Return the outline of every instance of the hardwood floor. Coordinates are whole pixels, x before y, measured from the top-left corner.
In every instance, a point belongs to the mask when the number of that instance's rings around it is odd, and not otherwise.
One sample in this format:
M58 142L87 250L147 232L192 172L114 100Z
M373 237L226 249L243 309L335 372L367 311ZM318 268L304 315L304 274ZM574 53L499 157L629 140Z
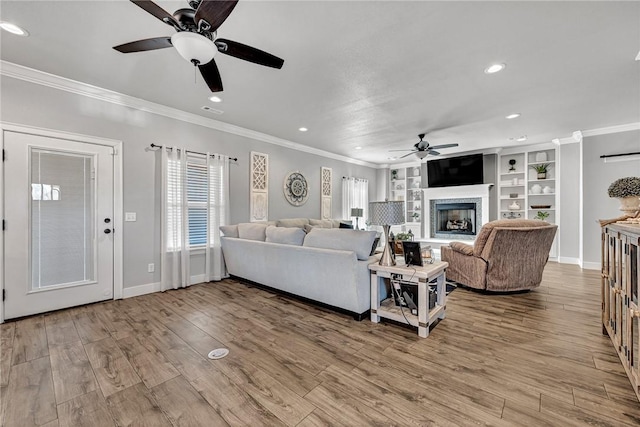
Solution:
M599 274L572 266L549 263L541 287L529 293L512 295L485 295L458 288L449 297L446 319L436 326L427 339L420 339L414 330L386 323L356 322L349 317L229 280L66 310L0 325L0 394L3 426L229 426L355 426L374 425L619 426L640 424L640 407L608 337L601 335ZM207 352L222 345L230 349L230 355L220 360L208 360Z

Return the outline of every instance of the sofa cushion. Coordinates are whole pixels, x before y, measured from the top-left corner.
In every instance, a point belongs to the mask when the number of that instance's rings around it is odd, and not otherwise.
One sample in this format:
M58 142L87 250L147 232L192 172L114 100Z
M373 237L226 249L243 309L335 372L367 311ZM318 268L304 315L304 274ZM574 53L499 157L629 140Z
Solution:
M302 228L294 227L284 227L268 226L266 229L266 242L302 246L306 233Z
M219 227L219 229L223 234L226 237L232 237L237 238L239 237L238 230L238 225L224 225Z
M325 220L309 219L309 223L311 226L325 228L334 228L332 220Z
M376 231L363 231L343 229L329 229L315 227L306 236L304 240L303 246L327 249L347 250L355 252L358 260L366 260L369 258L373 242L376 236Z
M309 224L309 219L307 218L292 218L290 219L281 219L276 221L276 225L279 227L294 227L303 228L305 224Z
M526 219L503 219L489 222L483 225L475 241L473 250L475 256L481 256L481 255L486 243L494 229L498 227L502 228L509 227L540 227L550 225L547 222L538 220Z
M266 231L267 225L262 223L239 223L238 226L238 230L239 238L248 240L265 241L266 239Z

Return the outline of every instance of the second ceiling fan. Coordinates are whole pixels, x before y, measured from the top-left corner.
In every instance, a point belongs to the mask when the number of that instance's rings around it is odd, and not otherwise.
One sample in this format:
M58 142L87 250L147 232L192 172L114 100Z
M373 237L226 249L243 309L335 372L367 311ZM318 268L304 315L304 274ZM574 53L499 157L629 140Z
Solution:
M130 0L135 4L147 12L174 28L178 32L170 37L159 37L135 41L113 47L121 53L130 53L175 47L179 54L199 68L203 78L212 92L221 92L223 88L220 74L213 56L218 52L261 65L278 69L282 68L284 60L261 50L230 40L216 37L216 31L228 17L235 7L238 0L227 1L211 0L193 0L189 1L190 8L179 9L172 15L152 1L146 0Z

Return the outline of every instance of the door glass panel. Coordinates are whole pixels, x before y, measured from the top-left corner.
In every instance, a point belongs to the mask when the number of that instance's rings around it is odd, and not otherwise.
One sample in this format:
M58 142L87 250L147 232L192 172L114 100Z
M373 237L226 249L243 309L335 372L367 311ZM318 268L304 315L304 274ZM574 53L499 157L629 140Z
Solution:
M632 321L631 330L631 361L632 367L637 370L639 365L638 366L638 361L640 354L640 333L639 322L640 318L634 316Z
M92 176L94 157L90 155L75 154L32 148L30 154L31 184L30 188L31 240L30 250L31 268L31 290L47 289L53 287L94 281L95 233L94 227L95 181Z
M629 244L630 252L630 256L629 260L630 266L630 293L633 304L639 305L638 302L638 246L633 244Z

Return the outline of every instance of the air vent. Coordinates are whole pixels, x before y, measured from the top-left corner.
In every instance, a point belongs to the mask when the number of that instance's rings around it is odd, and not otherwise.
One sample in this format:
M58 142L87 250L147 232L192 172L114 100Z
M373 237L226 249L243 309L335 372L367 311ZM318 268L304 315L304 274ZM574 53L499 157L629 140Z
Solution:
M208 106L202 106L201 109L209 112L215 114L220 115L224 113L222 112L224 111L213 108L212 108Z

